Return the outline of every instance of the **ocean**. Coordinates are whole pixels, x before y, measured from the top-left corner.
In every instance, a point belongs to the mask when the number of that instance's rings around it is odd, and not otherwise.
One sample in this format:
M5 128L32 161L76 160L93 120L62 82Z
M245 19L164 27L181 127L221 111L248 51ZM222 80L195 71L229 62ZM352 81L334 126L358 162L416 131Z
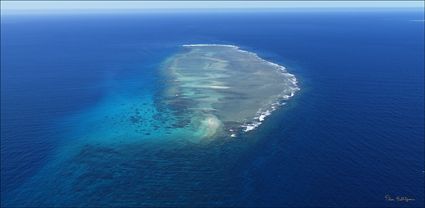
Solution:
M412 9L352 9L348 10L258 10L173 11L42 14L1 15L1 206L168 206L335 207L421 207L424 199L424 11ZM162 128L174 120L163 104L161 94L168 86L160 69L166 59L179 51L184 44L229 44L254 53L266 60L283 66L297 78L300 90L287 103L276 110L256 129L235 138L218 139L204 143L190 140L187 132L174 133L177 127ZM398 197L412 199L407 201L390 200Z

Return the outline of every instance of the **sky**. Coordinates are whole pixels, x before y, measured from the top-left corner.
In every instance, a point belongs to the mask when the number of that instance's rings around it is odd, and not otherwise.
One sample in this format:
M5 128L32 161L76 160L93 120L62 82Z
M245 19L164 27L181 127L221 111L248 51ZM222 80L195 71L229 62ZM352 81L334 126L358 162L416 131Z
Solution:
M85 10L115 10L138 9L142 10L153 9L227 9L245 8L249 9L256 8L360 8L408 8L413 7L420 8L424 7L424 1L242 1L159 1L5 1L1 0L1 12L14 11L49 11L68 10L72 11Z

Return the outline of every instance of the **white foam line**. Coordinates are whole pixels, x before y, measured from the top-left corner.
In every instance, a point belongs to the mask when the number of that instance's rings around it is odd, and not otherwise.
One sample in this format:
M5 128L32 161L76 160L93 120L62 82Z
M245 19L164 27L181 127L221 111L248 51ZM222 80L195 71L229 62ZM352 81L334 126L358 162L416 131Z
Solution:
M254 56L258 59L274 67L279 70L287 77L290 82L292 86L290 88L290 93L289 95L284 92L283 93L280 97L283 100L287 100L292 97L294 96L296 91L300 90L300 89L297 85L297 80L294 75L288 72L287 73L286 67L277 64L263 59L256 54L252 52L245 51L238 48L239 52L247 53ZM280 103L280 101L276 101L276 102L271 104L269 107L271 109L262 110L261 108L257 113L257 114L250 123L241 125L242 128L244 128L243 131L246 132L253 130L262 124L266 117L267 117L272 114L270 113L276 110L278 106L284 105L286 103Z
M266 60L261 58L255 53L247 51L241 49L237 46L233 45L221 44L186 44L182 47L209 47L213 46L220 47L228 47L237 49L240 52L252 55L261 61L267 64L272 66L280 71L287 77L290 82L292 86L288 88L291 90L288 96L287 91L283 92L279 99L283 100L287 100L295 95L296 91L300 90L297 84L298 82L295 76L291 73L287 72L286 67L280 65ZM253 130L262 124L266 117L268 117L272 112L276 110L278 106L285 105L285 103L282 103L278 100L270 105L266 110L259 109L256 114L256 115L251 122L241 125L244 132L247 132Z

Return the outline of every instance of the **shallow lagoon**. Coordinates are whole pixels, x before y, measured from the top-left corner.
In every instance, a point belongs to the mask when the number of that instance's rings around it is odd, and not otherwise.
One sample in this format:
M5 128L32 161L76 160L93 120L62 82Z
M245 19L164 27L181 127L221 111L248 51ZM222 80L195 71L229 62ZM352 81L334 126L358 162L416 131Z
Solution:
M166 92L165 99L170 105L185 102L185 106L178 105L178 112L184 107L190 114L187 118L194 129L198 129L200 137L209 138L220 134L234 137L243 132L247 132L254 129L273 111L291 97L299 90L295 76L287 72L285 68L260 58L254 53L239 49L238 46L213 44L193 44L191 45L184 45L185 49L181 52L168 59L163 69L169 78L168 84L170 89Z

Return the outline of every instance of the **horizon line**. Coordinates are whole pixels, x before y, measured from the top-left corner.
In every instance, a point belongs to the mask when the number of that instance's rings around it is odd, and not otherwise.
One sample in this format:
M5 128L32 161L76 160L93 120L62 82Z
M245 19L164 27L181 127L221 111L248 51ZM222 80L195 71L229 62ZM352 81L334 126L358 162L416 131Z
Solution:
M1 12L37 12L72 11L91 11L98 10L102 11L119 10L147 10L151 9L168 10L181 10L204 9L270 9L301 8L311 9L318 8L322 9L333 8L333 9L344 8L424 8L424 1L1 1Z

